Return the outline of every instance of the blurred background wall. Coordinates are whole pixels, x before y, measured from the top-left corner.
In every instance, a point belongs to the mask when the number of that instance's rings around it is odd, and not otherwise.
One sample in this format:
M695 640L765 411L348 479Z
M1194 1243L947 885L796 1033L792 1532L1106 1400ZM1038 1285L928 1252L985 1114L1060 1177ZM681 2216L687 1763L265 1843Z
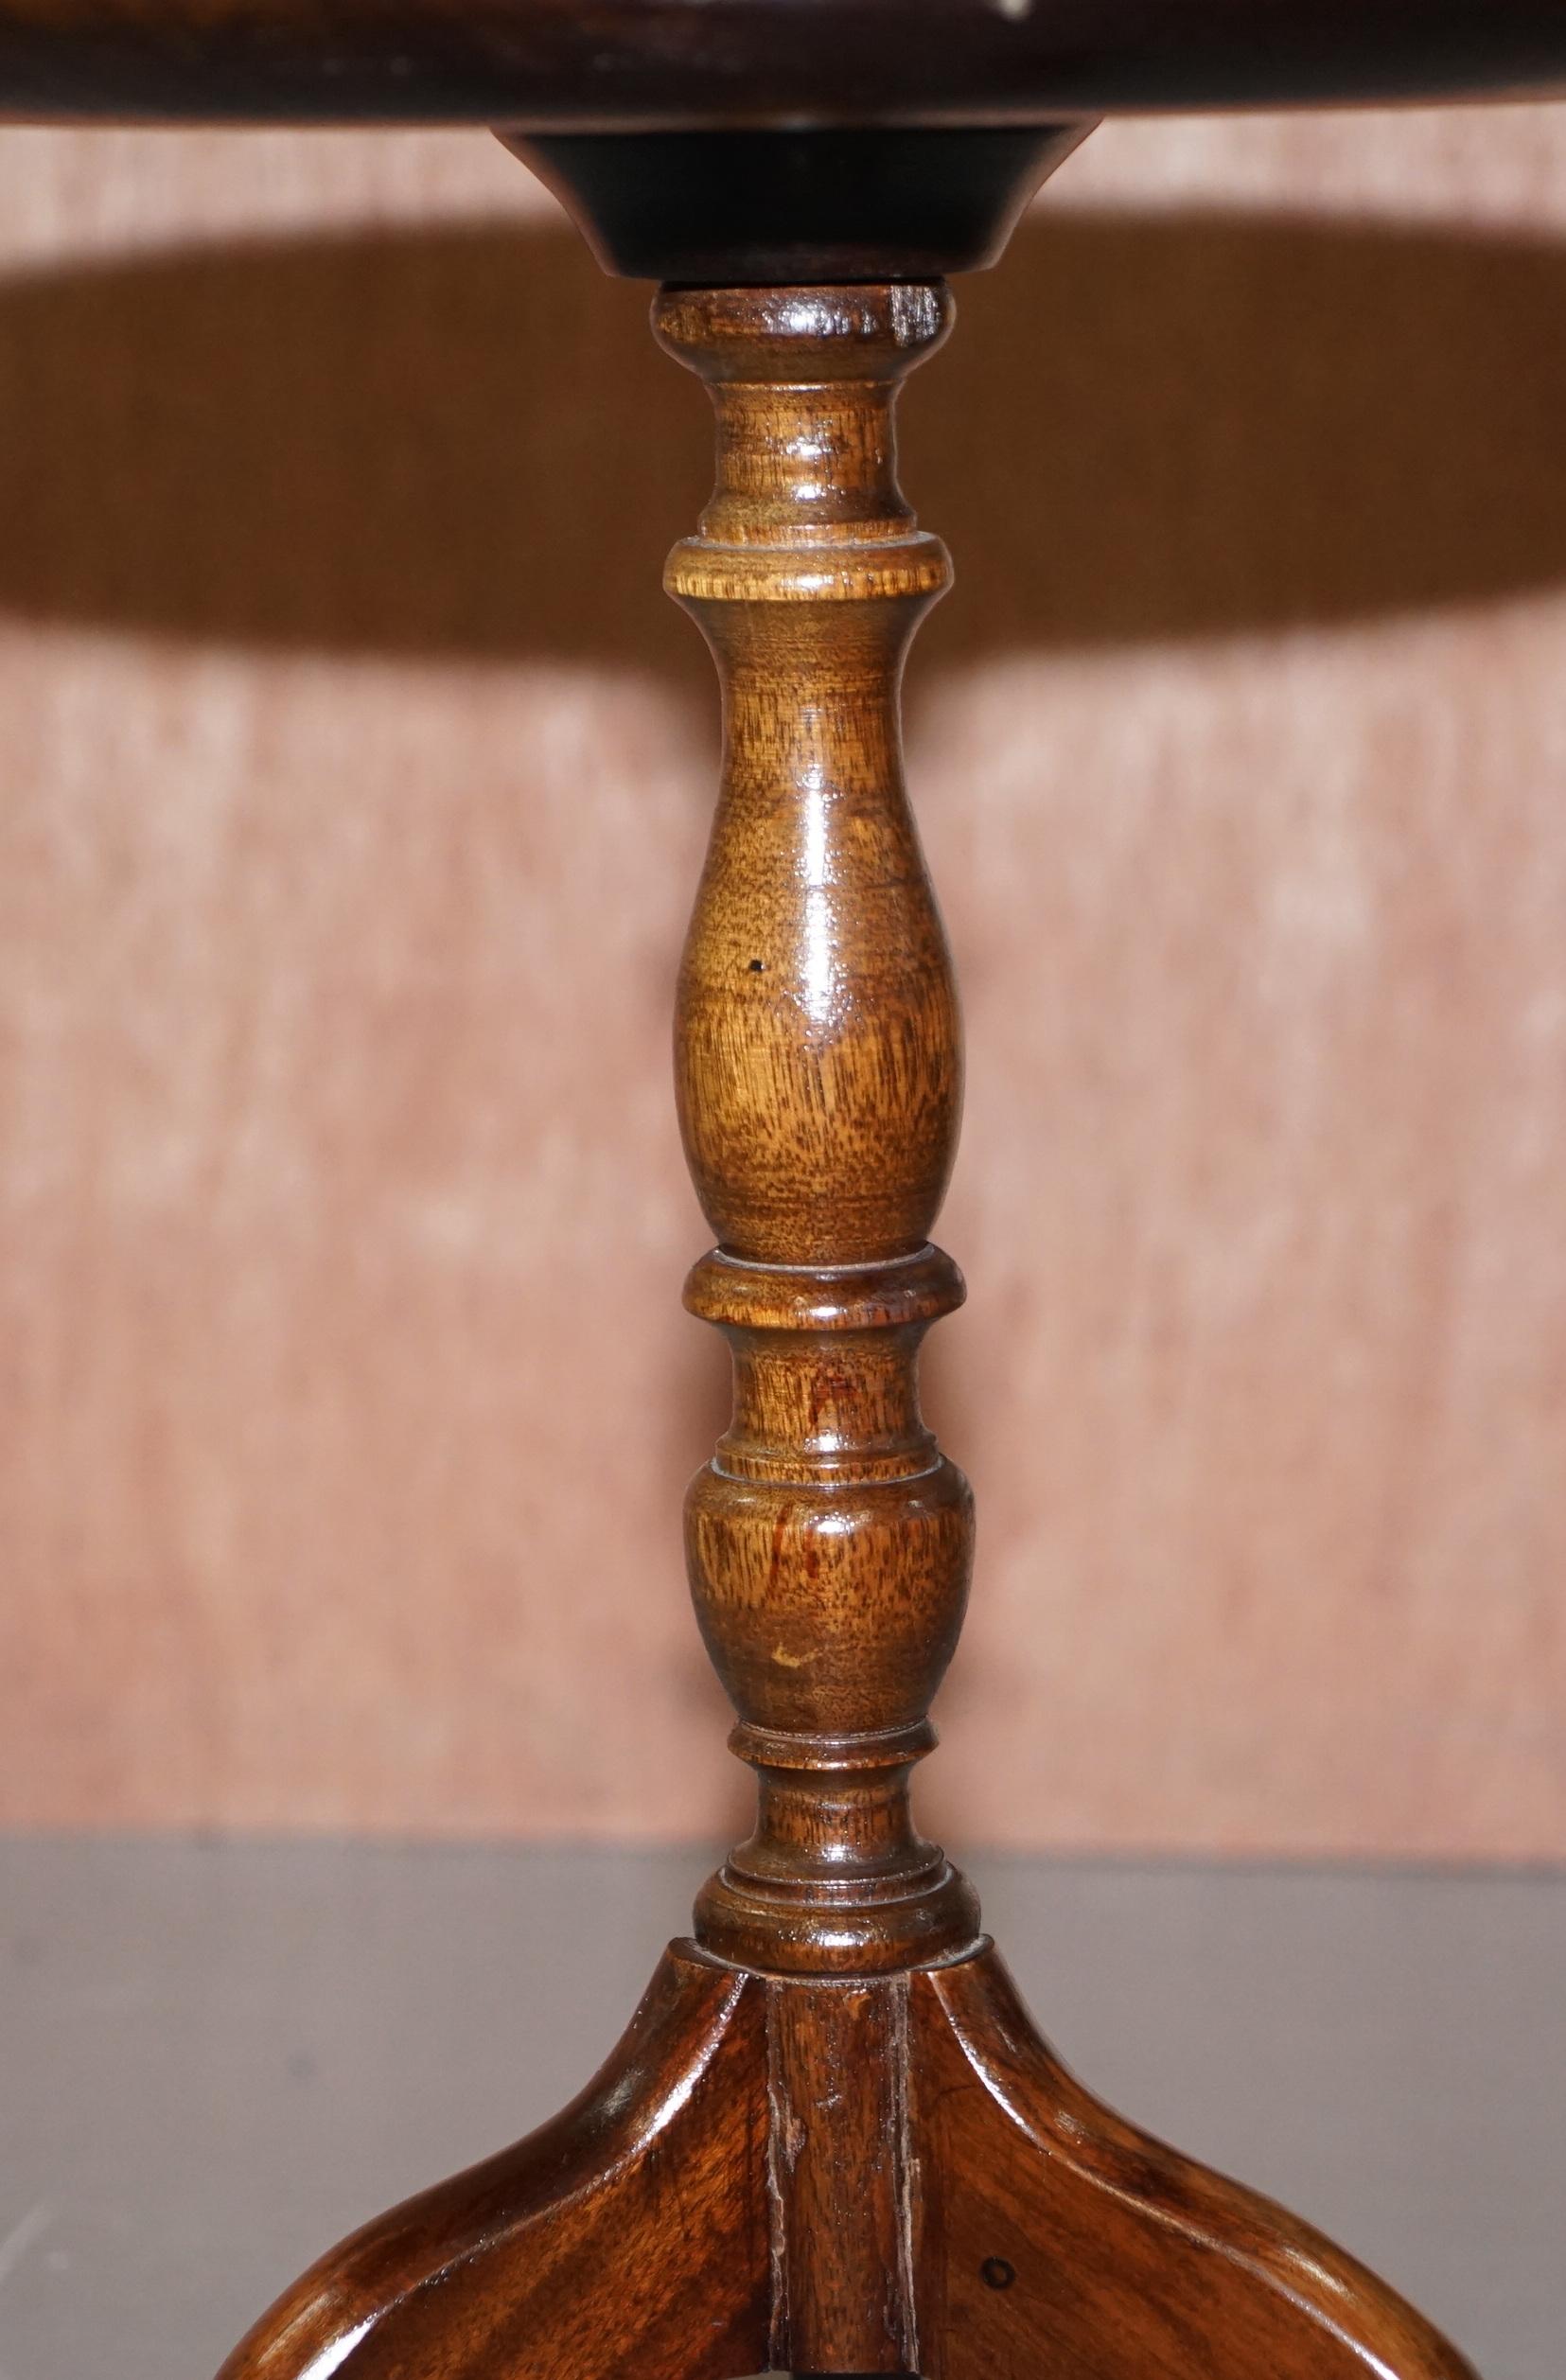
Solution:
M545 195L484 136L4 132L0 142L0 1815L6 1825L662 1836L731 1825L742 1791L682 1588L678 1493L722 1419L721 1351L677 1297L705 1235L679 1158L667 1077L669 991L710 805L715 727L706 655L657 590L661 555L706 491L705 400L645 337L646 291L603 280ZM913 787L965 983L972 1069L964 1153L941 1233L970 1274L971 1305L931 1343L930 1405L981 1496L977 1588L924 1807L966 1842L1293 1854L1566 1857L1566 108L1113 127L1070 163L906 401L906 484L958 555L959 588L921 638L909 682Z

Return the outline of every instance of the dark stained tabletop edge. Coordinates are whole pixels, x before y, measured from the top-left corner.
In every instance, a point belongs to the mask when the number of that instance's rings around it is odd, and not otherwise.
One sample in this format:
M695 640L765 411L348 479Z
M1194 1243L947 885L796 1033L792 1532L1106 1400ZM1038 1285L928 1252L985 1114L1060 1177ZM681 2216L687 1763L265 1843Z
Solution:
M1120 113L1566 95L1566 7L1558 0L0 0L0 118L11 121L495 124L542 131L854 124L943 125L1021 123Z

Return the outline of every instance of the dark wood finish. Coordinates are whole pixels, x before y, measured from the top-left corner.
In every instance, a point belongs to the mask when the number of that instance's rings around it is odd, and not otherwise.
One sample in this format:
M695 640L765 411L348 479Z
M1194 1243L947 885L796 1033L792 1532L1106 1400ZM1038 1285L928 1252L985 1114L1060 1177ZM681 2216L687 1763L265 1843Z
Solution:
M994 262L1029 199L1092 128L1091 118L984 128L873 127L502 136L506 144L557 191L607 270L628 276L681 283L789 284L939 277Z
M771 2240L766 2177L766 2041L763 1995L748 1980L676 1945L667 1955L618 2051L575 2103L519 2145L397 2208L338 2247L287 2293L226 2362L219 2380L415 2380L578 2379L625 2369L717 2380L764 2369L768 2342Z
M902 782L897 692L907 638L950 576L944 547L917 528L896 483L893 409L899 379L946 335L950 305L940 287L667 291L654 309L659 339L709 380L717 421L717 483L697 537L675 549L664 582L708 636L723 679L727 754L716 819L680 977L676 1082L687 1156L720 1247L691 1277L686 1302L730 1338L735 1371L734 1421L687 1502L688 1565L703 1636L741 1718L734 1743L760 1777L758 1828L703 1896L697 1931L719 1953L770 1969L894 1966L973 1941L977 1904L908 1817L907 1772L931 1742L927 1708L954 1648L967 1593L973 1524L967 1482L935 1447L919 1416L915 1366L924 1331L962 1296L957 1268L927 1243L954 1155L962 1074L952 969Z
M921 1421L915 1371L923 1333L962 1296L957 1267L928 1241L955 1152L962 1069L953 974L902 781L898 690L908 637L950 576L944 548L918 526L896 483L894 409L899 379L945 337L952 309L941 284L668 289L653 315L661 344L708 382L717 419L716 485L696 535L675 549L665 582L713 646L724 688L725 758L718 809L680 977L676 1074L685 1148L718 1246L694 1269L686 1301L725 1333L734 1361L734 1417L686 1506L691 1584L705 1640L739 1715L732 1744L758 1774L758 1824L698 1899L695 1943L674 1945L620 2053L575 2106L526 2142L375 2223L316 2266L233 2355L221 2380L572 2380L633 2369L646 2380L724 2380L772 2370L985 2380L1473 2380L1462 2359L1379 2281L1292 2216L1141 2136L1079 2089L1034 2033L978 1923L973 1892L912 1824L907 1785L963 1613L973 1539L970 1491Z
M1379 2281L1304 2223L1137 2132L1082 2089L1035 2034L994 1949L879 1980L812 1981L747 1975L675 1945L620 2051L572 2107L519 2146L380 2218L321 2262L237 2350L218 2380L578 2380L632 2370L649 2380L733 2380L754 2371L920 2373L936 2380L1475 2380L1466 2361Z
M769 2181L773 2199L775 2253L771 2336L772 2367L805 2371L902 2372L918 2367L909 2210L913 2173L907 2101L907 1995L903 1978L889 1983L768 1983Z
M1260 2196L1210 2174L1122 2121L1078 2086L1036 2034L994 1952L912 1978L910 2071L919 2170L931 2177L916 2209L919 2328L927 2380L1474 2380L1469 2364L1380 2281L1311 2229Z
M979 123L1094 115L1112 110L1436 96L1559 86L1566 78L1566 21L1557 0L4 0L0 8L0 108L16 116L489 122L564 130L791 122Z

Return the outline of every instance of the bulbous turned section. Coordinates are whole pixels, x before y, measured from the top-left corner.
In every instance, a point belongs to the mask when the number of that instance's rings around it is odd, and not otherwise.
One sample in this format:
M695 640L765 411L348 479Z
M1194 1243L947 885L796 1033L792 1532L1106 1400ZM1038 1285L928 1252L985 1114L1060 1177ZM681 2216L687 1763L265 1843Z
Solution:
M669 290L654 308L657 335L710 383L717 419L716 485L696 537L675 548L665 583L708 636L724 683L725 760L717 816L681 972L676 1045L679 1114L692 1173L721 1246L694 1272L686 1302L728 1336L735 1366L734 1421L686 1500L692 1589L707 1647L741 1718L732 1745L758 1771L758 1825L697 1903L698 1939L720 1956L782 1972L872 1971L945 1954L976 1936L974 1895L910 1822L907 1776L934 1741L927 1708L954 1650L967 1593L974 1523L968 1484L936 1448L920 1417L915 1368L924 1331L963 1295L958 1269L927 1242L951 1167L960 1105L959 1031L950 961L904 789L898 697L903 657L919 617L950 579L945 549L918 527L896 482L893 409L898 379L945 336L952 309L940 284L808 290Z
M686 1302L725 1330L735 1366L734 1420L686 1496L687 1554L694 1598L707 1648L741 1718L731 1747L758 1772L758 1825L697 1902L697 1938L719 1954L777 1971L869 1970L907 1965L970 1942L977 1930L977 1902L940 1851L914 1831L907 1799L910 1768L936 1741L926 1712L954 1651L966 1602L973 1534L972 1495L960 1471L940 1454L919 1414L917 1349L930 1319L960 1302L961 1278L948 1258L929 1248L898 1263L836 1272L752 1267L715 1253L695 1271ZM759 1321L748 1287L771 1291L774 1319Z
M729 1250L772 1263L835 1266L908 1255L926 1241L951 1169L960 1101L960 1048L949 960L903 788L898 694L904 650L921 614L950 581L945 548L917 528L895 482L895 381L946 335L951 303L938 285L838 290L672 291L659 299L653 319L660 341L711 382L717 421L717 484L696 537L674 549L664 584L703 627L723 679L726 752L719 809L682 970L677 1034L677 1084L685 1145L704 1210Z

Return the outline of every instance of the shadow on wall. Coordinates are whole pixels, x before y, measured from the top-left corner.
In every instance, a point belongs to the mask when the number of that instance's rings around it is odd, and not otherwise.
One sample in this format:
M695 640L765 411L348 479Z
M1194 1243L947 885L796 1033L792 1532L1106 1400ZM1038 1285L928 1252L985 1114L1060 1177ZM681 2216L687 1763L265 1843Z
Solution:
M0 607L16 613L261 644L441 656L612 658L705 684L705 662L686 626L651 596L668 542L690 527L710 481L705 400L647 337L645 289L605 281L563 228L441 230L211 250L11 282L0 293ZM962 590L933 633L930 659L951 662L999 650L1211 634L1495 596L1566 576L1566 248L1343 223L1208 216L1138 218L1042 212L1023 227L1001 271L962 284L958 334L905 400L905 477L922 514L958 551Z
M648 338L646 289L605 280L565 227L476 227L197 250L0 283L0 613L272 648L424 658L592 661L659 673L712 721L712 673L698 638L656 591L667 546L690 528L710 484L710 416L703 394ZM1337 222L1046 212L1024 225L1001 271L962 284L957 334L905 399L905 480L923 516L956 550L960 585L925 633L915 683L990 655L1215 635L1492 598L1566 579L1566 249ZM430 1178L472 1148L501 1196L512 1142L467 1129L459 1111L501 1030L455 971L442 997L470 1044L419 1161ZM694 1461L715 1435L722 1365L695 1327L658 1425ZM365 1069L408 1067L414 1091L377 1088L341 1117L403 1113L437 1061L430 1034L371 1036L380 1011L369 998L358 1010ZM361 1507L381 1495L378 1467L403 1453L396 1388L348 1450ZM282 1119L336 1161L343 1121L303 1098ZM410 1613L420 1571L411 1565L396 1588L403 1645L442 1643ZM716 1690L692 1635L686 1675L694 1708L715 1713ZM375 1180L350 1157L324 1230ZM452 1330L472 1328L453 1274ZM959 1453L978 1440L949 1408ZM490 1212L475 1171L464 1191Z

